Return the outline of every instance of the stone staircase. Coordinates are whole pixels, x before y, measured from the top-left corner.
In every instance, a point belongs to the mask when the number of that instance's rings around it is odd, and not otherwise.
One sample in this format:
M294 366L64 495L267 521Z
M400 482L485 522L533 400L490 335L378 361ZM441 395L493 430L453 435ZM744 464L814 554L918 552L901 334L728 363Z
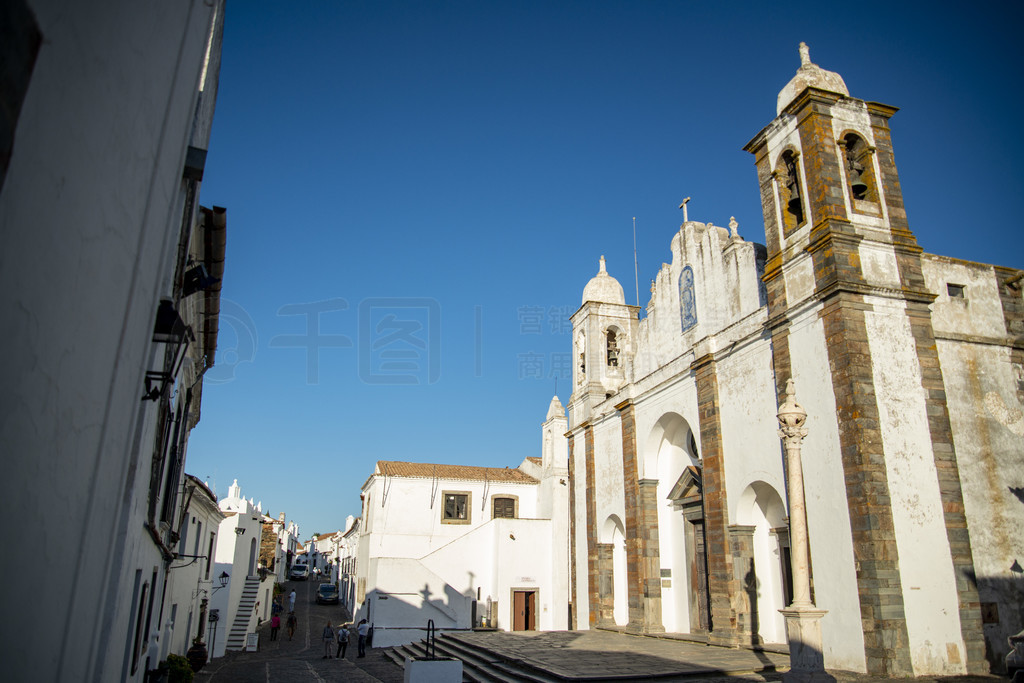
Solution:
M259 576L247 577L233 624L229 633L226 645L227 651L238 651L245 649L246 639L254 611L260 584Z
M463 662L463 683L564 683L564 680L520 663L513 663L486 649L460 639L458 635L449 633L438 636L435 640L436 657L455 657ZM426 639L417 642L385 649L383 654L400 666L404 667L406 657L426 657Z

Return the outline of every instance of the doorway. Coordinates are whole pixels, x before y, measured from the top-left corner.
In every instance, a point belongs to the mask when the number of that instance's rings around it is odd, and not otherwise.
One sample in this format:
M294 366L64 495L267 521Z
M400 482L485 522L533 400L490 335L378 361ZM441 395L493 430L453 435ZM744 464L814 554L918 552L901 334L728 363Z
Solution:
M528 631L537 630L536 619L537 590L513 590L513 631Z

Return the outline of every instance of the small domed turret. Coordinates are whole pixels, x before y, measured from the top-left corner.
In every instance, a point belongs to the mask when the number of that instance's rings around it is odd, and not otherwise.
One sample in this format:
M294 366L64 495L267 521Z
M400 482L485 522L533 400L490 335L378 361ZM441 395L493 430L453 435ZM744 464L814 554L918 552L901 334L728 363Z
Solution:
M582 303L590 301L625 305L624 290L618 281L607 273L603 254L600 259L600 269L598 274L588 282L583 292Z
M825 70L810 61L809 49L806 43L801 42L799 48L801 60L801 65L796 74L778 95L777 106L777 115L781 113L802 92L809 87L849 96L849 92L841 76L837 73Z

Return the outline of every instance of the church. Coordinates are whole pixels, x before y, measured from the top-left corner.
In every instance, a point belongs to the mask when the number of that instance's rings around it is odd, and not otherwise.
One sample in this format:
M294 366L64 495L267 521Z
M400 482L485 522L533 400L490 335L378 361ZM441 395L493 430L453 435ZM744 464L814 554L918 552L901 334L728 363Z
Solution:
M656 275L645 310L627 304L620 284L610 275L603 256L572 319L573 392L566 406L570 488L571 628L615 628L638 633L676 633L722 645L786 644L783 610L793 599L787 482L777 416L789 379L808 416L802 454L812 596L821 611L822 652L826 668L897 676L1000 672L1009 636L1021 631L1024 548L1024 271L923 253L904 209L889 123L897 108L851 97L841 76L815 65L801 43L799 70L778 95L777 116L743 148L754 156L765 227L765 246L743 239L734 220L728 228L686 219L670 236L669 259Z

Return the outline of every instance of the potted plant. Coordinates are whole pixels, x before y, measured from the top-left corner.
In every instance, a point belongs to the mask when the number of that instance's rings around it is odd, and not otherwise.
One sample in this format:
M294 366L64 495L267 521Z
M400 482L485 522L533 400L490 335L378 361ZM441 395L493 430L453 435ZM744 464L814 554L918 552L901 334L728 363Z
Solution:
M192 672L197 672L201 670L207 661L209 655L207 647L201 637L196 637L193 641L192 645L186 653L186 658Z

